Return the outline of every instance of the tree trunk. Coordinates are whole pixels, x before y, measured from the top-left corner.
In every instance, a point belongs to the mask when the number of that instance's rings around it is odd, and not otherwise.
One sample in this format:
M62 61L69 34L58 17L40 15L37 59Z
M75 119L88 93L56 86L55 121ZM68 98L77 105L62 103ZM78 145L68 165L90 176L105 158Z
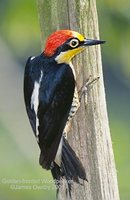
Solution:
M89 90L86 97L82 100L81 106L73 121L71 132L69 135L69 142L76 153L82 162L86 170L88 182L84 181L83 185L81 185L74 183L72 197L73 200L119 200L119 196L117 180L114 157L113 153L109 127L107 113L103 80L102 66L101 59L100 46L94 46L89 48L85 51L72 60L76 71L78 88L80 88L85 82L88 76L92 74L92 77L100 77L99 81L96 82ZM45 40L49 34L53 32L58 29L69 29L77 31L83 34L88 38L99 38L98 21L96 7L96 0L70 0L72 1L64 0L38 0L38 7L39 17L41 28L41 35L42 45L44 45ZM65 192L64 187L60 187L59 199L67 200Z

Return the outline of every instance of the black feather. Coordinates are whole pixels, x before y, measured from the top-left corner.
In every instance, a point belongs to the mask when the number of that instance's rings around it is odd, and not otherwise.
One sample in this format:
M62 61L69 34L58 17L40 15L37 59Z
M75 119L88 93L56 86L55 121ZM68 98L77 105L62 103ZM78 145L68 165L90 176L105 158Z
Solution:
M58 183L57 193L59 190L60 185L60 181L61 181L65 180L61 178L63 178L67 181L68 189L68 194L70 197L71 199L71 191L73 183L73 181L78 182L76 183L82 184L80 180L81 179L87 181L86 174L85 170L81 162L73 150L70 146L68 142L64 137L63 140L62 157L61 167L59 167L55 162L53 168L51 170L53 177L56 181L57 179L59 184Z
M50 58L46 58L43 54L37 57L32 60L30 59L28 60L25 68L24 85L24 92L26 108L32 128L36 136L36 118L38 118L39 124L38 130L39 134L38 136L39 140L39 144L41 151L42 156L40 158L40 163L43 168L50 169L51 162L54 161L59 144L69 113L71 106L73 98L75 83L74 76L72 70L69 65L65 64L57 64L55 60ZM34 110L31 106L31 97L33 92L34 86L35 81L39 81L41 74L41 70L43 75L40 84L38 101L39 101L38 109L38 113L35 114Z

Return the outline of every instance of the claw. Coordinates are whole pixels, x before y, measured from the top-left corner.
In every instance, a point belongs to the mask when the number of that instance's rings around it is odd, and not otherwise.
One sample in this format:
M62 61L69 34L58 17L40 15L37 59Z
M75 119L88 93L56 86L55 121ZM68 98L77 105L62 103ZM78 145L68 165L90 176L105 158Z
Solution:
M87 79L85 83L82 87L79 92L79 101L81 102L83 94L85 94L87 91L89 86L91 85L98 80L99 80L100 77L99 76L95 78L92 79L92 75L90 75Z
M66 140L67 138L67 132L63 132L63 136Z

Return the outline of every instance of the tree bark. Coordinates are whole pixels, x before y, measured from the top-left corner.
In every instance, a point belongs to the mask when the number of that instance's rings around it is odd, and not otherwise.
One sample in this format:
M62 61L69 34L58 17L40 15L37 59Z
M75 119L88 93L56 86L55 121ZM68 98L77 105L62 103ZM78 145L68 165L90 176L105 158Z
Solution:
M85 82L87 78L90 74L93 77L100 77L99 81L96 82L88 91L87 96L83 100L80 108L73 121L71 132L69 135L69 142L82 162L86 170L88 182L84 181L83 185L81 185L74 183L73 187L72 198L74 200L119 200L119 196L117 178L110 134L109 126L108 121L106 104L104 88L102 67L100 46L94 46L86 49L86 51L77 56L73 61L74 66L76 71L78 88L80 89ZM41 29L41 35L42 47L44 44L45 40L49 34L53 32L58 29L69 29L77 31L83 34L88 38L99 38L98 21L96 6L96 0L50 0L37 0L38 4L38 8L39 18ZM67 199L65 192L64 187L60 187L59 199Z

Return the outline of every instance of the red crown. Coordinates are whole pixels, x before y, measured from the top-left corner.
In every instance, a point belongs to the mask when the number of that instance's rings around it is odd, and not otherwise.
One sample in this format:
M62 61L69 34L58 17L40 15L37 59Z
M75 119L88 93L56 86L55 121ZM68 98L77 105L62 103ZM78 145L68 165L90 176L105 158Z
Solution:
M73 32L69 30L60 30L58 31L57 31L51 34L48 38L46 42L44 53L45 55L49 57L53 56L53 55L58 47L60 46L68 40L68 39L73 37Z

